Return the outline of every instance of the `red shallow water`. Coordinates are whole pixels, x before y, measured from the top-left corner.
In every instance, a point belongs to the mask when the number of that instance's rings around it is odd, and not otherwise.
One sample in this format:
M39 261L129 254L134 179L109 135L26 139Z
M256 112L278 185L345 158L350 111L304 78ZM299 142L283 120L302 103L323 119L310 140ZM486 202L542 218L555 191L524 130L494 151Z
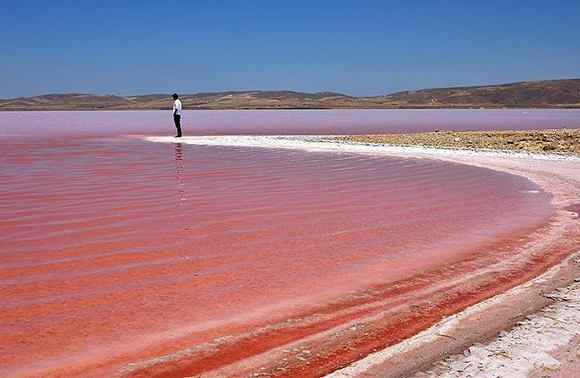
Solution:
M551 212L547 195L527 179L485 169L424 160L331 153L311 153L287 150L152 143L123 137L73 139L68 137L5 139L0 152L1 191L0 206L0 375L78 376L117 374L129 365L189 348L207 350L211 358L168 374L134 369L132 375L195 375L330 328L348 317L287 333L283 321L302 319L324 307L329 314L345 307L345 299L367 289L432 272L443 267L492 254L496 245L514 242L547 222ZM235 336L267 329L269 325L279 327L276 334L256 343L237 345L234 352L209 353Z

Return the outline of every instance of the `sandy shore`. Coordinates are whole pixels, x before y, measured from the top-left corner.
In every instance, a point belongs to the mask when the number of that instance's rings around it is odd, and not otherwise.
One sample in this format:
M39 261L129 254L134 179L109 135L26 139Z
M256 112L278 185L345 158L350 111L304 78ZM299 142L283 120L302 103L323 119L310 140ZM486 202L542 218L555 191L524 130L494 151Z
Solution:
M550 129L548 130L488 131L443 131L407 134L362 135L358 136L337 137L336 140L365 143L407 146L417 146L445 148L486 149L501 150L562 153L580 153L580 129Z
M537 376L541 374L566 374L567 369L577 369L578 336L574 331L580 299L574 280L580 277L577 252L580 248L580 223L578 219L580 192L580 159L577 155L527 152L380 145L367 140L362 143L318 137L191 137L179 139L159 137L147 138L151 141L173 143L303 149L311 151L333 151L351 153L380 154L426 159L433 159L488 168L525 177L541 186L551 197L554 214L549 228L527 240L518 256L499 263L490 270L478 274L501 277L500 272L511 271L509 282L496 283L489 295L474 302L465 301L465 306L437 321L411 337L388 346L354 362L350 361L328 377L390 377L415 375L422 376L492 376L500 370L496 360L501 358L501 375L505 377ZM313 346L321 341L310 342L310 349L305 348L305 344L289 346L287 350L278 350L243 361L244 375L289 376L279 372L288 372L293 362L314 368L317 359L312 358ZM362 324L343 324L322 336L328 338L351 332L353 340L373 331L373 326L390 318L379 316ZM530 349L532 334L525 330L540 329L545 339ZM465 291L479 276L464 277ZM232 371L227 369L216 373L230 376ZM263 361L279 359L278 363L267 365ZM468 372L465 367L469 363L476 367ZM432 364L450 358L437 366ZM547 322L548 316L558 320ZM568 306L557 306L564 301ZM240 363L231 369L241 368ZM530 353L537 357L530 359Z

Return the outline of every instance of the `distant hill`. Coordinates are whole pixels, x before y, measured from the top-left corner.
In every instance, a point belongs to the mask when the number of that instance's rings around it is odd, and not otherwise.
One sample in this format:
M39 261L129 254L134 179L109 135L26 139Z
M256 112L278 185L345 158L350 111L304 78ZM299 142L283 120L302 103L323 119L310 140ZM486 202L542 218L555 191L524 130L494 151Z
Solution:
M532 81L498 85L426 89L400 92L387 95L368 97L355 97L333 92L306 93L287 91L246 91L211 93L181 94L180 98L185 109L362 109L385 108L495 108L510 107L514 108L549 107L580 108L580 79ZM171 107L172 101L170 94L155 94L128 96L100 95L74 93L70 94L50 94L32 97L0 100L0 110L90 110L107 109L112 110L135 109L166 109Z
M400 92L384 96L378 96L373 99L387 103L398 103L402 105L412 107L416 106L425 107L460 107L473 106L496 107L580 107L580 79L531 81L498 85L463 87L439 88Z

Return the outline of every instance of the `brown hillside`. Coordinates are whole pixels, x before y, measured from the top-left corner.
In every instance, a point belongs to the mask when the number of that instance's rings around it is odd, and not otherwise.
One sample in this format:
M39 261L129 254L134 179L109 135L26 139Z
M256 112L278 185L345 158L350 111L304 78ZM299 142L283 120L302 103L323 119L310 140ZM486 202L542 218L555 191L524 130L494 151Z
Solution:
M580 105L580 79L570 79L568 80L533 81L498 85L448 88L439 88L400 92L375 98L383 101L413 105L442 105L455 106L459 105L480 106L520 106L527 107Z
M394 108L458 108L481 107L489 108L518 107L524 108L535 107L541 108L552 107L580 108L580 79L533 81L498 85L426 89L414 91L405 91L387 95L371 97L355 97L333 92L305 93L290 91L236 91L212 93L183 94L180 98L185 109L353 109ZM109 109L113 110L132 109L166 109L171 107L172 102L170 94L157 94L124 96L83 94L51 94L32 97L0 100L0 110L76 110Z

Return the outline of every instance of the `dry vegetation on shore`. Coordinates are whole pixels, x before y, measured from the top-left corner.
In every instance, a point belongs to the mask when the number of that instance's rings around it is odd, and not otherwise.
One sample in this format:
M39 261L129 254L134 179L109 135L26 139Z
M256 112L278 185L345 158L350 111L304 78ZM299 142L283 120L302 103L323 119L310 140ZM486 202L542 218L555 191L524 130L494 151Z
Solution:
M338 140L351 142L407 146L417 146L449 148L486 149L509 150L516 150L536 152L580 153L580 129L564 129L560 130L550 129L548 130L518 131L439 131L423 133L407 134L363 135L356 135L332 138Z

